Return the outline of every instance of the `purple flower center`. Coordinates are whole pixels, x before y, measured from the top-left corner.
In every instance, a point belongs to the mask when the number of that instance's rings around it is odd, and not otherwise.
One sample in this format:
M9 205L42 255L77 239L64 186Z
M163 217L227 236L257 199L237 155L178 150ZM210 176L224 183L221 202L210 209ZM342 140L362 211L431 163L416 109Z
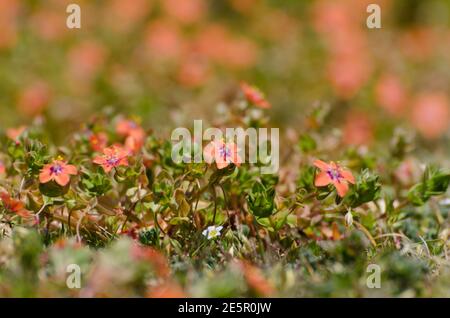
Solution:
M115 157L111 157L106 160L106 161L108 164L109 165L113 166L117 165L118 161L119 163L119 158Z
M343 177L342 176L338 169L328 169L327 172L328 176L334 181L341 181L339 180Z
M50 170L51 174L60 175L58 174L62 173L63 169L61 165L57 164L56 164L52 166L51 165Z
M133 121L129 121L129 123L128 123L130 128L132 129L136 129L137 128L137 124Z
M228 159L227 158L231 157L231 153L230 149L229 149L224 145L220 147L219 152L220 157L222 157L224 161Z

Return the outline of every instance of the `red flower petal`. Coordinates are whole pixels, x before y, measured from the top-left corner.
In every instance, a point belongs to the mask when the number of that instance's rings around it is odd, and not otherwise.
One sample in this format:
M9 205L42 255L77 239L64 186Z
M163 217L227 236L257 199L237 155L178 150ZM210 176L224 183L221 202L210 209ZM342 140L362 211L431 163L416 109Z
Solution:
M316 159L318 160L315 160L313 164L318 168L322 170L328 170L330 167L330 165L323 161Z
M332 181L332 180L328 174L327 172L321 172L316 176L315 181L315 186L322 187L320 186L325 186L331 183Z
M335 181L333 183L336 189L338 194L340 197L344 197L348 191L349 188L347 182L343 182Z

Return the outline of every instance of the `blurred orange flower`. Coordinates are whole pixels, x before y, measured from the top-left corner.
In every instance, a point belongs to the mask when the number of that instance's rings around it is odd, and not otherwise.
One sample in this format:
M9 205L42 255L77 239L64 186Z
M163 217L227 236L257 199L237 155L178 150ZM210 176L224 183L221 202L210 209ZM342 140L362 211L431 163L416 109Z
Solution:
M223 25L218 23L209 23L204 26L196 35L196 37L193 42L193 49L191 50L198 52L198 54L208 57L216 62L220 62L224 58L223 56L226 49L226 43L230 35L227 28Z
M169 21L160 19L152 22L147 28L144 39L146 50L150 56L159 60L178 60L183 51L184 47L183 39L177 26L173 23Z
M263 92L262 92L257 88L254 86L252 86L245 82L241 82L240 87L244 94L246 99L251 103L258 107L266 109L271 107L271 105L266 99Z
M50 87L45 81L37 80L24 88L20 93L17 106L20 112L28 116L35 116L42 113L48 105L50 101L51 95L50 91Z
M0 3L0 49L13 47L16 43L18 38L17 33L18 29L17 24L20 8L20 2L16 0L2 0Z
M146 297L151 298L184 298L188 297L181 287L181 286L173 282L165 282L153 287L152 286L148 292L147 291Z
M105 47L100 43L93 40L85 40L74 47L68 52L69 74L73 77L78 80L77 83L81 81L85 81L89 82L94 78L99 71L103 65L106 59L107 54Z
M237 11L241 13L250 13L257 5L259 0L229 0L231 6Z
M137 153L141 149L144 144L145 138L145 132L143 128L134 121L126 119L121 119L116 126L116 130L119 135L126 136L125 144L125 148L129 150L134 153Z
M370 62L368 61L362 56L356 54L347 56L345 55L332 57L328 66L328 75L336 94L343 99L350 99L355 96L368 79L371 71Z
M240 265L243 271L244 277L246 281L250 288L256 292L260 296L265 297L269 297L274 294L275 290L271 283L265 278L261 270L253 265L247 261L240 261Z
M107 134L103 132L98 132L100 133L91 134L89 138L89 142L91 147L94 151L100 152L105 148L107 147L108 138Z
M40 183L46 183L50 181L54 181L61 186L65 186L69 183L70 179L70 175L75 175L78 173L77 168L73 165L68 165L65 161L59 160L55 160L51 163L46 165L42 168L40 173L39 178Z
M33 26L33 30L40 38L48 41L52 41L61 39L67 32L66 21L66 11L61 7L59 11L46 8L43 8L33 14L31 18L31 22Z
M315 30L323 34L328 34L333 35L331 34L340 30L347 30L351 28L351 23L352 23L350 15L346 7L343 2L339 2L327 0L319 0L321 1L316 1L311 12L314 24Z
M116 127L116 131L119 135L126 136L135 135L139 135L143 133L143 129L136 121L128 119L121 119L117 122Z
M133 244L131 250L131 254L134 259L145 261L151 264L153 268L160 278L166 278L169 276L170 272L169 264L165 255L157 250L153 248L145 246L141 246L137 244Z
M342 167L336 163L332 161L330 163L326 163L320 160L315 160L313 165L320 169L320 172L316 175L315 182L315 186L319 187L323 187L328 185L333 184L336 189L339 196L344 197L349 190L348 183L355 184L355 179L351 172Z
M257 59L258 53L257 47L253 41L247 38L243 37L236 37L234 38L230 38L225 44L226 46L223 55L222 63L227 66L236 69L246 69L251 67L255 64Z
M20 137L21 137L22 133L26 130L26 126L20 126L16 128L10 128L6 130L6 136L12 140L17 142Z
M6 172L6 168L4 162L0 160L0 174L4 174Z
M144 140L145 142L144 135L141 136L131 135L127 137L125 141L125 148L131 152L131 153L136 154L141 150L144 145Z
M153 0L129 0L125 1L121 0L112 0L105 3L108 5L105 11L105 16L106 24L108 28L114 31L122 32L126 32L130 31L133 27L140 23L147 15L151 9L153 5Z
M192 50L199 54L207 57L219 64L235 69L245 69L253 66L256 62L258 55L258 49L254 42L244 37L239 37L232 35L225 26L217 23L209 24L200 30L194 41Z
M411 29L407 30L401 35L400 40L400 46L404 54L408 57L414 60L419 62L423 61L427 59L435 52L435 48L439 40L433 29L425 27L418 27Z
M188 24L198 22L205 16L207 7L207 3L203 0L185 0L181 1L177 0L163 0L162 3L164 9L167 14L171 17L182 23Z
M372 69L370 56L368 54L368 45L367 40L361 26L361 15L354 14L355 6L361 6L361 1L339 1L321 0L316 2L313 8L313 18L315 29L323 36L326 43L331 54L327 70L329 79L337 95L342 98L347 99L354 97L359 90L368 80Z
M406 90L398 77L392 74L384 74L379 80L375 88L376 98L379 105L392 115L397 116L401 115L404 111L406 106L407 99L407 95Z
M24 204L22 201L14 199L7 193L5 192L0 192L0 198L4 208L9 212L11 212L20 216L23 218L30 218L32 215L30 211L26 209Z
M450 116L449 101L446 94L437 92L437 93L430 92L428 93L423 93L416 97L413 103L411 115L411 121L413 126L426 138L431 139L435 139L443 135L448 130L450 123Z
M400 181L403 185L410 186L412 185L419 180L422 173L422 172L419 166L412 158L408 158L402 162L394 172L394 177L395 175L396 179Z
M207 61L197 56L189 58L185 58L181 66L178 74L178 78L179 82L185 86L190 87L196 87L204 84L208 80L210 73L209 65Z
M348 145L366 145L370 144L373 140L373 124L369 116L365 113L361 111L350 111L346 116L345 122L343 130L343 142Z

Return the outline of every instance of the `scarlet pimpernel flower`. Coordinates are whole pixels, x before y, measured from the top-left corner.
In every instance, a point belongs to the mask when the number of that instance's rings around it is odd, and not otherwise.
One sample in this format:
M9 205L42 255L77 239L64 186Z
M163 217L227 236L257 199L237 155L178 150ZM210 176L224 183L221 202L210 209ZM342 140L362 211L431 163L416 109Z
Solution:
M100 152L107 146L108 138L106 134L102 132L98 132L100 133L91 134L89 138L89 142L91 147L94 151L96 151Z
M226 167L232 163L239 167L242 161L238 153L238 147L234 142L230 142L226 143L222 140L214 140L207 145L204 150L203 153L205 161L210 164L214 162L216 163L218 169L222 169Z
M348 183L355 184L355 179L351 172L342 167L338 164L334 162L327 163L320 160L315 160L313 165L321 170L317 175L315 179L315 186L320 187L326 186L332 184L336 188L337 192L340 197L344 197L348 191L349 187Z
M128 166L128 161L129 151L118 145L114 145L114 146L103 149L103 155L95 157L93 160L94 163L101 165L105 172L110 172L114 168L120 166Z
M126 137L125 143L125 147L131 151L131 152L136 153L141 149L144 144L145 136L145 132L143 128L136 122L132 120L127 119L123 119L118 122L116 126L116 130L118 134Z
M245 82L241 82L240 86L242 91L244 94L246 99L251 103L260 108L267 109L271 107L271 105L266 99L264 93L254 86L250 85L249 84Z
M78 173L77 168L73 165L68 164L64 161L57 159L51 163L44 166L41 170L39 175L39 179L40 183L46 183L50 181L54 181L61 186L65 186L69 183L70 179L70 175L75 175Z
M31 212L25 208L25 206L23 202L19 200L13 199L9 194L4 192L0 192L0 200L2 204L4 209L9 212L16 214L22 217L23 218L27 218L31 217Z
M11 128L7 129L6 133L7 137L11 139L12 140L17 142L20 137L26 129L26 127L24 126L20 126L16 128Z

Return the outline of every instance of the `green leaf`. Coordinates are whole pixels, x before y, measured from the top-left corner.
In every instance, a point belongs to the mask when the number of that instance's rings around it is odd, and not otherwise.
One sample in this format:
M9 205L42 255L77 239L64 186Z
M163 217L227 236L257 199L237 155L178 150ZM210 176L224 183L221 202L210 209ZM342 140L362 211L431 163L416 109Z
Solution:
M274 229L277 230L281 229L287 222L288 220L288 216L290 215L290 211L288 210L283 210L279 212L278 212L271 217L271 219Z
M379 176L372 174L368 169L364 169L358 177L354 186L353 186L351 191L345 199L348 205L354 208L366 203L377 200L379 198L381 190L381 185L379 181Z
M307 153L316 149L317 145L316 141L309 135L305 134L303 135L301 135L299 139L299 146L302 151L302 152Z
M257 217L256 219L257 223L266 228L270 231L274 232L274 227L273 229L270 219L267 217L259 218Z
M250 212L254 215L258 217L268 217L273 213L275 206L274 200L275 196L275 187L265 187L261 182L255 182L250 193L247 197L247 201Z
M450 174L448 171L444 171L432 166L428 166L425 170L422 181L409 189L408 194L408 198L411 203L417 206L423 205L433 196L444 194L447 190L449 186L450 180Z

